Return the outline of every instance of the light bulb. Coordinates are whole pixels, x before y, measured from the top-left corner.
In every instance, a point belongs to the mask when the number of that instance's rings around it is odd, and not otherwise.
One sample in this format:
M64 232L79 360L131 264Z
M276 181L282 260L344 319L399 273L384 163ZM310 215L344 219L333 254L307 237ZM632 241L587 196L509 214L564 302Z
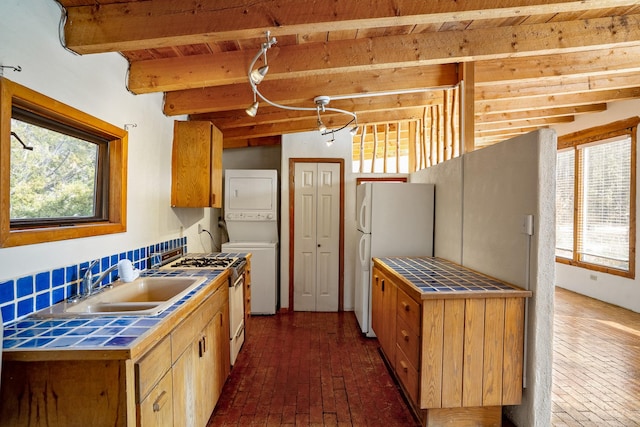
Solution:
M246 109L245 110L246 114L251 117L255 117L256 116L259 104L256 100L251 106Z
M267 73L269 68L268 65L266 65L252 71L250 75L251 80L254 84L258 84L263 80Z
M327 129L323 122L322 122L319 118L317 122L318 130L322 133L324 133Z

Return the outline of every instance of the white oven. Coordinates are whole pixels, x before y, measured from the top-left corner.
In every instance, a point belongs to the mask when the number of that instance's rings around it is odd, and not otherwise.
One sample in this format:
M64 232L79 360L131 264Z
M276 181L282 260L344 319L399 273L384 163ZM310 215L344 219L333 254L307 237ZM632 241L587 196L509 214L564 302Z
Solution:
M231 272L229 286L229 324L231 365L234 365L238 354L244 342L244 283L246 259L235 257L224 254L183 254L181 249L177 249L160 254L161 258L157 263L152 261L150 265L154 266L159 263L161 269L180 269L191 270L195 269L206 270L223 270L229 268Z
M234 365L238 354L244 342L245 335L244 330L244 271L242 274L238 274L229 289L229 301L230 333L230 347L231 365Z

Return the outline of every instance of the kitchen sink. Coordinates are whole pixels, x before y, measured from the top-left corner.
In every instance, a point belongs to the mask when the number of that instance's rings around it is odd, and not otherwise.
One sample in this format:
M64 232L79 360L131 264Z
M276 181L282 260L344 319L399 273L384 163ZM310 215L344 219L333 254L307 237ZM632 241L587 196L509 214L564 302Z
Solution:
M115 282L113 287L100 292L76 302L63 301L48 308L34 313L35 317L63 317L109 315L155 315L162 312L205 281L206 277L142 277L128 283L120 282Z

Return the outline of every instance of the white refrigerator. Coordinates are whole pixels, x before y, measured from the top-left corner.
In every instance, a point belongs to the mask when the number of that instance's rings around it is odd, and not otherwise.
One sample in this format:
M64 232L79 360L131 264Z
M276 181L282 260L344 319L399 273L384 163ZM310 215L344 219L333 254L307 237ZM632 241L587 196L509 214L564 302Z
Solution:
M355 313L362 332L369 337L376 337L371 328L371 274L373 257L398 256L433 256L434 214L434 205L435 189L433 184L378 182L358 184L356 193L357 199L356 208L358 236L358 253L356 258Z

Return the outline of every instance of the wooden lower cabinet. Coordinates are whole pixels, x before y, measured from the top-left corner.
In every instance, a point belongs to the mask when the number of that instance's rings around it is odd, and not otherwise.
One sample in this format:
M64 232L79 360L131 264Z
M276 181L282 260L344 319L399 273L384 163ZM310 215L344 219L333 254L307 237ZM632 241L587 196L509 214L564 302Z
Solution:
M34 355L25 352L23 360L4 360L0 393L0 426L30 426L34 425L111 427L116 426L134 427L183 426L204 427L212 414L230 370L228 291L228 281L226 277L212 285L209 296L200 303L174 327L162 328L164 332L149 337L151 344L139 344L150 349L141 351L138 356L131 356L128 350L101 351L97 350L70 350ZM54 360L41 360L44 356Z
M396 345L395 341L396 327L396 318L395 311L397 288L381 270L374 268L372 275L372 328L376 335L385 354L388 358L390 363L394 363L394 358Z
M178 327L171 336L176 335L175 353L178 355L171 369L173 380L173 426L205 426L209 419L215 407L229 372L230 359L228 337L229 326L228 303L221 304L222 298L228 300L228 288L208 305L200 308L195 314L190 323L183 323L182 327ZM181 353L184 338L190 334L194 337Z
M383 267L375 265L372 276L372 324L387 361L423 426L453 425L458 426L501 426L502 406L521 404L524 334L524 297L509 297L508 292L503 295L475 295L471 297L431 296L424 298L420 291Z

